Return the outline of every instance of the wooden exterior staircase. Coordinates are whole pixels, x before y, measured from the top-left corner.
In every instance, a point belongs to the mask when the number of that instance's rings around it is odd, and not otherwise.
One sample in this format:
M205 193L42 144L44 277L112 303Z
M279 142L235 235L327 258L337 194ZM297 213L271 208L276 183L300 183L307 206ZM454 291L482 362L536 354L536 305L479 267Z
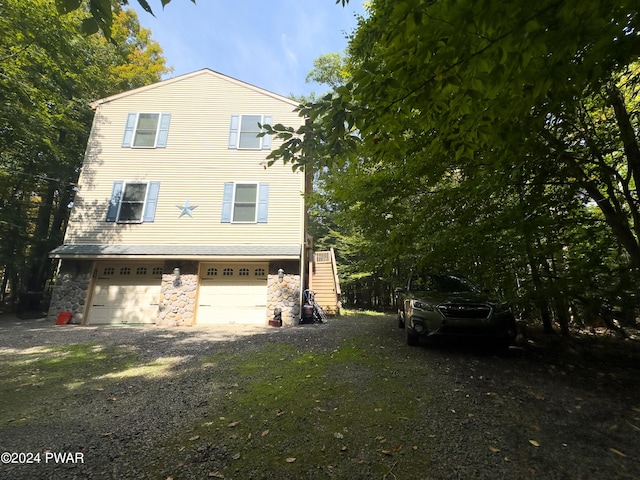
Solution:
M309 278L309 289L315 293L315 300L322 308L326 314L334 315L340 314L341 298L341 293L334 251L332 247L329 251L314 252L309 270L311 274Z

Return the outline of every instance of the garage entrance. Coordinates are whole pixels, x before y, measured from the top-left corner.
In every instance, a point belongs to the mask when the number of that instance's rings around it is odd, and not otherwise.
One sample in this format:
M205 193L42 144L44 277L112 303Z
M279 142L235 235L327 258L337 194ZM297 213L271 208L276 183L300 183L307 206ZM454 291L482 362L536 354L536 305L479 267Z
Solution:
M161 264L128 262L124 263L98 263L88 314L88 324L130 324L135 323L152 324L156 322L160 296L163 267Z
M267 283L268 263L217 263L201 263L197 318L196 323L200 325L210 325L247 324L262 325L266 324Z

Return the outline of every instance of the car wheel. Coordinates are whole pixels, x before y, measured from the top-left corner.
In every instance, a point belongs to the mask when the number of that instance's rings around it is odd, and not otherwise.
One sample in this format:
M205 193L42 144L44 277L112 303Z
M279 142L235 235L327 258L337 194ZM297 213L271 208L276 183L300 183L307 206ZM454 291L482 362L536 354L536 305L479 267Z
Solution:
M405 326L405 340L407 345L410 346L418 346L419 344L419 337L413 330L413 329L406 325Z

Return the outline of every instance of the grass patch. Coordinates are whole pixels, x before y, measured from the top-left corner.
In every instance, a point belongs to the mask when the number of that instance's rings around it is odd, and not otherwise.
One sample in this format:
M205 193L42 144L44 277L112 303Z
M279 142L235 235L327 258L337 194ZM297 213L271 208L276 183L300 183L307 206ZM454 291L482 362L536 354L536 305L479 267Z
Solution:
M128 370L134 362L133 355L122 349L106 350L94 343L53 347L32 348L14 353L0 355L3 367L0 373L0 408L4 414L0 420L0 426L36 420L49 417L55 412L59 412L59 401L68 402L69 392L77 393L93 389L100 383L99 377Z
M223 398L214 399L208 421L197 425L168 449L181 451L181 470L166 470L177 478L185 477L204 478L212 473L228 478L276 478L280 479L325 478L393 478L392 473L399 463L414 464L412 468L424 469L428 467L428 456L423 451L416 455L417 446L412 444L412 428L418 415L416 404L408 405L402 399L406 386L396 380L384 356L372 351L366 337L351 339L335 351L298 351L291 345L273 344L247 357L234 359L233 364L226 363L233 382ZM222 358L216 356L205 359L207 363L219 364Z

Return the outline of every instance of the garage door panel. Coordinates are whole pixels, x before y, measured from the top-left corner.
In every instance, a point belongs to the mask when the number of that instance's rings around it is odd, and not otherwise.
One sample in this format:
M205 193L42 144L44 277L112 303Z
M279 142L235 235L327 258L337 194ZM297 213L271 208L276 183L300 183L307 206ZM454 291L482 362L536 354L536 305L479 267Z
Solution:
M202 272L226 272L233 271L233 275L217 275L213 278L206 275L201 276L199 295L197 323L209 325L247 324L260 325L266 324L266 312L267 284L265 272L268 265L264 264L210 264L203 266ZM239 275L240 271L249 272L249 275Z
M152 324L156 322L160 297L161 279L158 275L162 267L146 266L142 267L137 264L132 264L126 267L122 266L128 264L107 264L97 267L100 274L96 280L93 289L88 319L90 324L110 324L139 323ZM135 272L123 275L119 272Z

